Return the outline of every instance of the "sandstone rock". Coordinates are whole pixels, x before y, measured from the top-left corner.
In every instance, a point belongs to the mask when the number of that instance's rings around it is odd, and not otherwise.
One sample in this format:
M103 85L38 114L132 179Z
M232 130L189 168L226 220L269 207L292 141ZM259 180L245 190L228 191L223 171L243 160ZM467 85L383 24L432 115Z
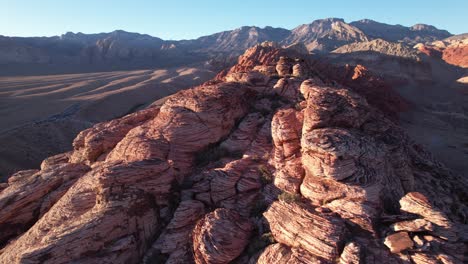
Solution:
M203 173L194 177L195 181L192 190L195 194L195 199L210 205L236 210L240 214L244 216L249 215L257 195L255 191L261 188L260 179L260 173L258 170L258 164L249 157L229 162L222 168L217 168Z
M415 232L434 231L434 227L431 222L427 221L423 219L415 219L417 220L405 221L399 222L392 225L391 227L393 231L398 232L398 231Z
M258 259L254 263L265 264L278 264L287 263L298 264L325 263L324 261L312 255L306 251L299 248L291 248L285 245L277 243L267 247L262 253Z
M303 135L301 143L303 153L302 160L307 174L317 177L324 177L340 181L352 176L356 178L357 183L361 180L366 183L372 180L373 175L365 171L365 167L377 165L378 166L383 163L384 155L370 138L367 139L363 136L344 129L316 129ZM363 164L364 166L360 168L358 164ZM369 160L365 160L367 155L369 156Z
M291 59L290 59L286 57L280 57L279 61L277 62L276 69L277 72L280 77L286 76L290 76L292 73L292 64Z
M0 262L10 263L17 262L33 262L68 263L72 261L110 263L136 262L148 246L147 241L158 225L157 220L154 216L158 213L152 201L140 191L131 187L125 191L120 188L115 188L120 194L111 196L106 199L95 193L92 174L88 173L77 182L30 230L5 248L0 256ZM124 227L119 227L122 223L126 223Z
M171 221L166 227L164 231L152 247L159 250L164 254L180 251L187 248L191 233L196 223L204 214L204 207L203 203L196 201L190 200L188 201L182 201L177 208Z
M468 68L468 61L467 57L468 51L468 43L466 44L450 46L443 51L442 59L446 61L447 63L459 66L464 68Z
M416 246L420 248L424 246L425 242L420 236L416 235L413 238L413 240Z
M245 114L246 90L240 89L235 85L220 86L203 86L198 88L199 92L183 91L178 98L168 99L157 116L132 130L127 136L117 133L124 137L101 164L93 164L93 170L75 184L67 194L58 200L53 209L48 211L31 229L3 251L2 261L21 258L27 261L48 257L55 263L83 260L99 262L99 259L107 258L112 262L132 262L142 257L149 245L149 240L155 233L158 227L158 211L156 205L167 206L169 202L169 192L175 179L186 174L186 169L192 165L194 154L226 136L240 117ZM89 243L98 230L108 235ZM124 222L132 223L124 230L119 227ZM235 102L231 98L237 98L239 105L230 111ZM200 103L197 98L204 93L205 100ZM26 250L36 244L34 251L30 253ZM95 142L99 146L103 145L102 139ZM79 153L77 157L91 157ZM56 238L37 241L45 237ZM103 245L109 245L107 249L101 250ZM198 133L205 134L205 141ZM80 246L83 241L87 246ZM227 99L230 104L224 104ZM92 162L93 158L87 161Z
M45 166L47 168L39 172L33 171L26 171L20 172L10 177L8 187L3 190L0 194L0 243L4 243L8 239L25 231L50 209L75 182L89 170L88 166L80 164L60 164L49 167Z
M443 213L438 211L432 206L427 197L420 193L412 192L404 196L400 201L401 210L411 213L417 214L422 216L429 221L443 227L450 227L451 224L447 217Z
M468 52L468 41L466 37L459 39L446 39L443 41L436 41L432 43L424 45L425 44L419 44L414 47L423 53L429 56L443 60L447 63L458 66L464 68L468 68L468 60L466 55Z
M149 108L124 117L122 118L98 124L88 129L81 132L74 140L73 145L75 150L69 160L74 163L87 162L93 162L97 160L99 156L110 150L123 138L124 138L128 131L148 120L155 117L159 113L159 108Z
M406 195L400 200L401 210L422 216L424 219L419 219L409 223L407 222L400 222L395 224L396 228L400 227L402 229L417 229L413 231L423 230L427 231L440 237L453 242L468 237L467 232L465 228L452 222L444 213L431 204L427 197L420 193L416 192L411 192Z
M301 82L300 80L296 80L291 78L280 78L273 88L274 93L290 100L293 101L297 99L300 93L299 89Z
M275 147L274 151L274 162L276 169L274 181L276 186L285 191L293 193L297 193L304 176L304 172L301 161L300 143L303 115L291 109L281 109L273 116L271 131Z
M114 149L107 158L108 161L115 160L125 160L130 161L157 158L170 160L176 170L183 172L190 168L194 160L194 154L203 150L209 145L217 142L228 134L238 119L245 115L248 98L248 90L242 89L236 84L220 84L222 85L201 86L197 88L182 91L169 98L161 108L157 118L148 123L133 129L126 136Z
M193 244L196 263L228 263L240 255L248 243L252 229L252 225L248 220L243 218L234 211L226 209L218 209L213 212L205 216L196 226L193 233Z
M265 75L270 76L275 75L276 73L276 68L274 66L264 65L258 65L253 68L254 71L257 71Z
M69 160L71 153L69 152L65 153L59 154L58 155L52 156L42 161L41 166L40 165L41 170L45 170L53 166L54 165L61 164L69 162Z
M241 122L236 130L226 140L221 143L221 148L225 149L231 153L243 153L248 150L256 135L258 131L265 121L263 117L260 113L253 113L246 116Z
M385 239L384 244L389 248L392 253L399 253L405 250L412 248L414 245L413 241L410 238L406 232L400 232L387 236Z
M340 218L329 216L324 216L316 214L308 207L293 203L274 202L264 214L270 225L271 231L276 241L292 247L299 247L320 258L329 259L335 259L339 253L338 249L341 242L345 235L345 228L344 223Z
M348 90L331 88L323 85L314 80L306 80L301 85L300 90L307 102L307 107L304 114L305 118L303 131L307 132L313 129L327 126L331 126L355 128L360 126L368 119L369 113L368 103L360 96Z
M263 85L267 84L270 78L266 75L259 72L258 72L252 71L254 72L241 72L229 73L224 79L228 82L237 82L242 83L248 85Z
M268 44L264 45L257 45L251 48L247 49L243 55L239 57L238 63L229 70L229 73L238 72L247 72L253 70L254 67L261 66L272 66L276 68L276 64L277 60L281 55L282 51L278 47L276 44ZM276 75L276 69L275 72Z
M161 104L116 120L100 124L81 133L75 141L75 149L67 161L67 154L46 159L40 170L18 172L0 187L0 225L3 247L0 251L0 263L152 263L155 259L169 263L372 263L411 263L462 262L467 232L462 217L465 213L466 181L450 173L420 146L415 144L389 117L402 109L388 86L364 67L333 67L295 51L266 43L249 49L230 70L219 74L216 79L197 87L174 94ZM254 228L258 235L271 232L277 243L262 250L255 245ZM394 253L388 250L380 237L388 232L399 232L388 236L385 243ZM266 81L256 82L255 76L261 76ZM278 81L277 67L283 76ZM250 257L252 247L256 253Z
M360 263L362 258L361 255L361 248L358 244L354 242L351 242L346 244L340 257L339 263L344 264L358 264Z
M293 76L299 78L305 78L307 76L305 72L304 66L300 64L295 64L293 67L292 77Z

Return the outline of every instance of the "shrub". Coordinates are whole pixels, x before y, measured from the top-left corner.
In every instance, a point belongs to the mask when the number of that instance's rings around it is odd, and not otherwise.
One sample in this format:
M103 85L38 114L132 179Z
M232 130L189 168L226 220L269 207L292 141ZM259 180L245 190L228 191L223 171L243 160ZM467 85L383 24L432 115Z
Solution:
M162 254L158 249L157 251L151 252L149 254L145 261L147 263L157 264L161 264L166 263L166 262L169 258L170 257L166 254Z
M294 194L287 192L282 192L278 197L279 200L288 203L295 203L301 200L301 195L299 194Z
M227 150L216 145L214 146L210 146L204 150L198 153L195 158L195 164L199 166L204 166L210 163L218 160L227 155Z
M252 155L251 158L253 161L258 162L261 160L259 156L257 155Z
M267 247L267 246L276 242L272 234L270 233L265 233L260 236L257 236L254 238L252 240L249 244L247 251L248 255L251 256L263 249Z
M300 102L296 102L294 107L296 111L302 111L303 109L303 107L302 107Z
M265 185L271 183L273 180L273 176L269 169L264 165L259 165L258 168L258 170L260 174L260 179L263 185Z
M250 216L259 217L265 212L269 205L268 204L264 199L263 195L260 194L258 198L255 202L250 212Z
M195 164L198 166L205 166L212 162L218 161L222 158L227 157L238 159L242 158L244 152L240 151L236 151L230 152L225 148L219 145L212 145L197 154L195 158Z

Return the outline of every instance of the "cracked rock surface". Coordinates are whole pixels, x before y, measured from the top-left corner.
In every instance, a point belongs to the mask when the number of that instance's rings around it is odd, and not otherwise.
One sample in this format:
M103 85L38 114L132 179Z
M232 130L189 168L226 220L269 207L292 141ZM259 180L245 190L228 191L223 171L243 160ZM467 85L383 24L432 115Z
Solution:
M19 171L0 187L0 263L269 263L466 263L468 183L463 178L449 171L421 146L413 142L393 119L401 108L391 102L399 102L395 94L370 72L364 69L354 69L355 78L337 79L349 75L349 67L324 66L296 48L282 48L272 43L264 43L248 49L236 65L205 84L173 94L160 106L154 106L118 119L99 124L80 133L75 140L73 151L48 158L42 163L41 170ZM374 85L385 88L383 93L366 89Z

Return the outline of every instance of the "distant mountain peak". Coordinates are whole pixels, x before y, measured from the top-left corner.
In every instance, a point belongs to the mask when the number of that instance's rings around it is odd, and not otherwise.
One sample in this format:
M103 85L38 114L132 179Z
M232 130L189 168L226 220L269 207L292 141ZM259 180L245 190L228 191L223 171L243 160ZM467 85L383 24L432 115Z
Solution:
M410 27L410 30L417 31L442 31L442 30L440 30L434 26L420 23L419 23Z
M345 22L344 19L340 18L330 17L329 18L319 19L318 19L313 22Z
M290 36L282 43L288 45L300 42L304 43L309 50L319 52L327 52L335 49L342 45L348 44L354 42L368 41L367 37L363 32L357 28L344 22L344 20L339 18L328 18L316 20L309 24L304 24L293 29Z
M387 24L368 19L357 20L349 24L360 29L368 36L372 38L380 38L385 40L394 42L398 42L402 41L411 44L415 44L421 42L431 42L438 39L442 39L452 36L449 32L445 30L440 30L433 26L424 24L417 24L410 27L406 27L398 24L394 25Z

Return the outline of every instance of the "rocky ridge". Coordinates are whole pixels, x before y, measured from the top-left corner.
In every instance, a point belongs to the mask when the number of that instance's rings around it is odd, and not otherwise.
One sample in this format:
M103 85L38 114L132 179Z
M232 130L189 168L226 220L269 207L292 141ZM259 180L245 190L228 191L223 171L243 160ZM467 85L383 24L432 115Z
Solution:
M462 34L463 35L456 36L426 44L421 43L416 45L415 48L429 56L443 59L447 63L458 66L464 68L468 68L468 35Z
M343 19L333 18L328 18L314 21L310 24L305 24L297 27L292 30L290 35L283 41L285 44L302 43L306 46L308 50L316 52L329 52L343 45L355 42L362 42L370 40L362 31L355 27L346 23Z
M385 55L392 56L420 61L421 59L417 52L409 47L401 43L396 43L390 42L380 39L376 39L371 41L365 42L361 42L353 43L346 45L340 47L332 52L335 53L340 53L363 52L374 52L379 53Z
M73 151L44 160L41 170L18 172L0 187L0 262L9 263L339 263L462 263L466 260L467 224L467 181L449 171L420 146L414 143L392 119L392 115L403 108L385 108L388 94L396 96L388 86L362 66L337 67L314 61L298 47L283 49L272 43L264 43L247 50L236 65L205 84L171 95L164 103L106 123L99 124L80 133L75 140ZM385 93L368 90L373 84L385 88Z
M395 42L403 42L411 44L414 44L422 42L431 42L442 39L450 37L451 35L448 31L444 30L440 30L433 26L424 24L417 24L410 27L406 27L401 25L391 25L367 19L352 22L349 24L363 31L367 35L372 38L381 38L388 41Z
M401 42L412 45L419 43L428 43L452 36L446 30L439 30L432 26L420 24L410 27L406 27L399 25L388 25L369 20L364 20L348 23L338 18L317 19L309 24L301 25L291 30L281 28L246 26L235 29L200 37L192 40L164 40L144 34L132 33L119 30L108 33L91 34L75 33L69 32L60 36L48 37L33 37L29 38L0 36L0 75L27 75L88 72L159 68L206 64L219 70L218 66L231 66L236 62L231 58L241 55L246 49L265 41L274 41L286 46L303 42L309 51L316 53L327 53L347 44L358 42L366 42L378 38L393 42Z

